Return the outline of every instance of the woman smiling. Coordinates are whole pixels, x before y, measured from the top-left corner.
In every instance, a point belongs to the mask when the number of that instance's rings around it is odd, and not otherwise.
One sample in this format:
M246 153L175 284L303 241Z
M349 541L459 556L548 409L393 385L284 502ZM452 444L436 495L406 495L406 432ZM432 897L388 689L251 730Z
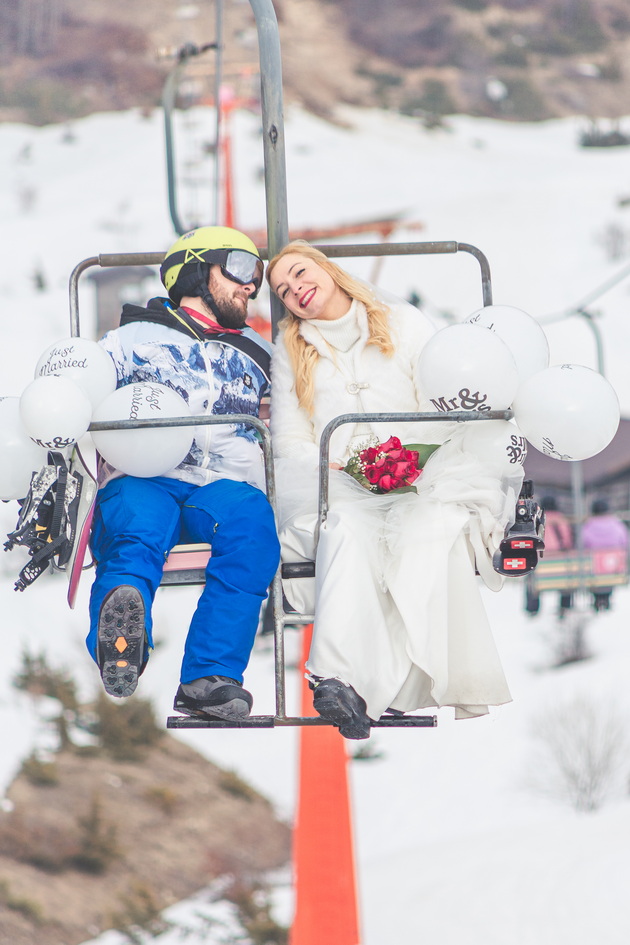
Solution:
M316 554L316 578L285 581L285 595L298 612L315 612L313 643L307 664L316 712L339 727L346 738L367 738L371 722L387 711L405 712L428 706L455 705L457 718L485 714L489 707L511 699L480 596L474 566L492 589L500 588L502 580L492 569L491 558L513 513L522 478L520 466L508 482L460 445L465 425L438 421L419 424L396 420L388 423L347 423L337 428L331 438L330 511L321 529ZM287 310L272 362L271 428L278 475L279 523L284 560L309 560L315 556L319 441L329 420L344 413L411 412L431 410L418 378L418 358L435 329L418 310L399 300L387 303L374 288L354 278L305 241L293 241L269 262L266 279ZM420 475L407 476L405 490L375 491L371 486L389 461L387 481L397 483L388 472L410 467L430 454ZM361 453L372 463L361 466Z

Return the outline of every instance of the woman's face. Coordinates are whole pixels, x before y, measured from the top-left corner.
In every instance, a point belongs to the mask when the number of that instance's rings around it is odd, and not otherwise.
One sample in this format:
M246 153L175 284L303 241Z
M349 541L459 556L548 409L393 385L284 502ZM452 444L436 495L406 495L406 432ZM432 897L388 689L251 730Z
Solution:
M277 262L273 269L270 280L271 289L279 298L289 312L303 319L314 319L335 320L348 312L352 300L340 288L329 273L311 259L299 253L288 253Z

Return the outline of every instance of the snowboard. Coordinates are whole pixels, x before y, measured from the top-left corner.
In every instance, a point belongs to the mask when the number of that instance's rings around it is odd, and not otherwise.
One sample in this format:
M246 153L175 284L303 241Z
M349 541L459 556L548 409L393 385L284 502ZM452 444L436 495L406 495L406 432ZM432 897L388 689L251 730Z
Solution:
M84 567L85 556L88 546L98 487L95 477L86 466L78 446L75 446L70 462L70 468L73 474L81 477L81 491L77 511L77 515L72 550L65 567L68 583L67 600L70 608L74 609L80 580Z

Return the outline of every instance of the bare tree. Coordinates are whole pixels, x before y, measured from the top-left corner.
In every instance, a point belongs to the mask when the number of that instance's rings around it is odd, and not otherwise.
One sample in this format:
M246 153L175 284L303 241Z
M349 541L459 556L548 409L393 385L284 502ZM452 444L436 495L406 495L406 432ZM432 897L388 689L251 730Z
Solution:
M584 695L577 695L570 700L547 709L536 718L534 725L534 735L539 746L530 773L530 785L540 793L568 801L579 812L590 812L600 808L609 794L620 784L628 754L628 719L619 709L602 701L597 702Z

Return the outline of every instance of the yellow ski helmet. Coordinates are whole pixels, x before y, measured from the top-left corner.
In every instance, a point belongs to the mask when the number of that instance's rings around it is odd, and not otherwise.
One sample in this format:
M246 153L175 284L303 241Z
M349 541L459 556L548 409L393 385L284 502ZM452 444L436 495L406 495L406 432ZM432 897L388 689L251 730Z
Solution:
M167 251L160 270L161 279L171 299L178 305L183 295L204 296L207 291L209 267L214 264L220 265L224 276L242 285L254 283L255 289L250 298L255 298L262 282L263 264L256 246L249 237L232 227L204 226L183 234Z

